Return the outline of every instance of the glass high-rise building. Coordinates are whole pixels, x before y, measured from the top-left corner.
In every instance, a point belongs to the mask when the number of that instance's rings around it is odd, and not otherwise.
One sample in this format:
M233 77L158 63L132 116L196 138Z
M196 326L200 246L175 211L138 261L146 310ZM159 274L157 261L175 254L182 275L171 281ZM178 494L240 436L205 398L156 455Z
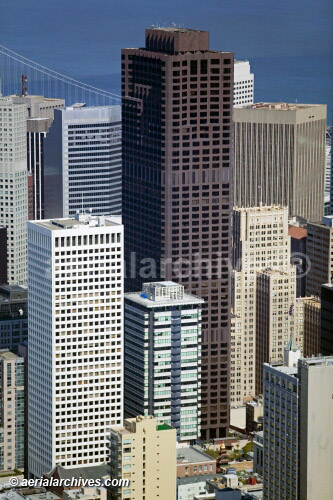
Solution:
M165 279L182 283L187 291L205 299L202 314L202 438L225 436L228 426L228 378L230 319L230 279L227 266L231 245L230 237L232 198L232 124L234 53L216 51L209 49L209 32L173 27L147 29L145 48L122 49L123 210L123 220L125 229L127 276L126 291L140 291L143 282Z
M134 417L138 415L154 415L159 423L166 423L177 429L177 441L196 441L200 435L201 407L201 305L203 301L198 297L184 293L184 286L171 282L159 282L144 284L142 292L125 294L124 341L124 417Z

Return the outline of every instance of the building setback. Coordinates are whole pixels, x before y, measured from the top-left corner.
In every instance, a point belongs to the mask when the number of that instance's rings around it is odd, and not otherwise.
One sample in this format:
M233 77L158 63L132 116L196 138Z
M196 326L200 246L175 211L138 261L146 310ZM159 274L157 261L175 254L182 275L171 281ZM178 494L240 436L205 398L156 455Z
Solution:
M25 421L25 407L24 402L25 386L24 359L9 351L1 349L0 354L0 457L0 471L6 471L24 467Z
M123 428L119 426L111 429L110 442L110 477L119 479L128 480L130 484L123 486L111 488L110 495L111 500L150 500L154 499L167 500L176 500L176 430L165 424L159 424L152 416L137 416L136 418L126 419Z
M139 49L122 49L123 176L123 219L126 230L125 260L130 271L126 285L127 291L140 291L143 281L173 280L184 285L187 292L205 299L202 315L202 436L208 438L226 435L229 422L228 377L228 360L230 329L229 276L227 265L231 246L230 237L232 197L231 186L232 142L233 53L209 50L209 32L174 27L146 29L146 47ZM148 275L138 270L145 262L154 262L154 268Z
M177 440L182 441L195 441L200 437L201 403L201 305L203 301L195 296L184 293L184 286L171 282L144 283L142 293L129 293L125 295L124 340L125 349L124 368L124 417L133 417L139 415L153 415L159 423L166 423L177 429Z
M95 215L121 214L121 106L103 106L87 107L83 104L78 103L65 109L55 110L53 123L47 135L44 145L44 186L45 218L62 217L73 217L78 210L90 211Z
M274 103L257 103L234 109L234 204L241 207L252 207L261 204L280 204L288 207L290 216L297 215L314 222L321 221L324 211L325 155L326 105Z
M120 216L94 217L88 214L78 214L72 219L59 219L28 222L29 350L28 379L28 424L29 476L39 477L57 464L67 467L102 464L107 460L107 440L111 426L121 424L123 415L123 229Z

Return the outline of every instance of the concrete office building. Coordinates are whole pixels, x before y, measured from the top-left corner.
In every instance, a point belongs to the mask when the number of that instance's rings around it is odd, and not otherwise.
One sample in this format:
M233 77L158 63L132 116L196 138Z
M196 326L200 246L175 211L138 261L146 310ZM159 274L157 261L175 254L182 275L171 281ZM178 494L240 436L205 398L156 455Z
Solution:
M226 435L229 423L228 376L230 325L230 275L227 266L230 250L232 194L231 182L232 146L233 72L233 53L209 50L209 32L173 27L147 29L145 48L122 49L123 146L123 219L126 230L125 260L129 264L135 252L137 266L132 265L126 287L127 291L138 291L147 279L139 270L143 259L151 259L156 265L156 276L149 276L149 281L174 280L184 285L187 292L205 299L202 311L202 437L207 439Z
M322 284L330 283L333 277L333 215L323 217L322 223L315 223L309 222L307 225L307 255L311 266L309 266L309 271L306 278L306 294L320 297Z
M28 336L28 291L26 287L15 285L2 285L0 288L0 350L7 349L17 354L19 344L27 340Z
M111 429L110 444L110 477L129 480L130 484L120 488L111 488L111 500L149 500L153 499L166 500L176 500L176 430L165 424L159 424L152 416L138 417L124 420L124 427L116 427Z
M82 213L71 219L59 219L28 222L29 349L28 392L28 423L29 475L39 477L57 464L67 467L102 464L107 460L107 440L111 426L121 424L123 415L123 229L120 216L96 217Z
M142 292L125 294L124 342L125 350L124 367L124 413L126 418L138 415L154 415L158 423L166 423L176 428L178 441L193 441L198 439L200 435L201 407L201 308L203 300L195 296L184 293L184 286L171 282L144 283Z
M0 471L6 471L24 467L25 411L24 400L25 388L24 365L24 359L7 350L1 350L0 353L0 448Z
M263 368L263 362L279 362L283 361L284 349L286 345L294 335L295 331L294 314L294 306L296 299L296 277L295 268L291 267L287 272L272 269L268 269L258 273L257 278L256 317L256 394L262 394Z
M321 290L321 309L320 313L321 315L320 322L321 320L320 328L321 326L320 339L320 352L325 356L333 356L333 283L322 285Z
M290 216L297 215L315 222L320 221L324 212L325 156L326 105L271 103L258 103L234 109L234 204L241 207L259 206L260 202L267 205L274 203L288 206Z
M332 405L333 383L333 356L327 357L308 358L300 360L298 364L299 394L299 433L301 437L299 441L299 498L303 500L328 500L332 499L333 483L333 458L332 454L333 444L333 418Z
M254 75L251 71L249 61L240 61L234 60L234 82L233 105L236 106L240 106L244 105L253 104L254 96Z
M268 267L286 272L293 269L290 264L290 238L288 234L288 211L286 207L272 205L249 208L234 208L233 239L234 254L233 259L234 268L239 270L233 272L233 326L231 336L230 389L231 393L230 400L232 406L238 406L251 399L256 393L255 382L257 331L256 292L258 272L262 271Z
M25 104L14 104L12 98L0 96L0 225L7 227L7 268L9 284L25 284L27 276L27 243L26 222L28 218L27 167L26 122L27 112Z
M44 145L44 192L45 218L62 217L73 217L78 210L90 210L95 215L121 214L121 106L102 106L88 107L79 103L62 110L55 110L53 123L47 135Z
M28 178L31 188L31 197L32 205L28 215L30 220L39 220L43 218L44 202L44 141L47 133L53 121L54 115L54 109L63 109L66 102L62 99L45 98L44 96L20 95L12 95L11 97L14 103L19 104L25 104L27 109L27 158Z
M265 363L263 369L264 393L264 419L263 442L263 466L264 500L279 500L283 498L299 498L298 479L299 468L298 457L298 433L299 407L298 403L299 381L297 377L297 366L286 366L282 363L270 365Z

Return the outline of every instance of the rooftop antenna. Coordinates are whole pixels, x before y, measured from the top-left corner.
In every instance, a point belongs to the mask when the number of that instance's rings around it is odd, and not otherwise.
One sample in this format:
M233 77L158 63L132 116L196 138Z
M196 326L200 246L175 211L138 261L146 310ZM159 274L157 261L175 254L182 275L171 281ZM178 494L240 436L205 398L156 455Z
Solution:
M26 75L22 74L21 77L21 96L26 96L27 94L27 88L28 88L26 84L28 79Z

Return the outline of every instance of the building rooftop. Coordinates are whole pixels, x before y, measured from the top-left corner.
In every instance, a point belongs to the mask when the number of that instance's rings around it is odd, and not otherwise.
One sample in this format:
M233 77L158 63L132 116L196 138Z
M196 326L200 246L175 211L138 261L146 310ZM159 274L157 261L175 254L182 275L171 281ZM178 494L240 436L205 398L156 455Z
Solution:
M323 106L319 104L308 104L296 103L274 102L260 102L255 104L244 105L243 108L248 109L261 109L265 110L284 111L295 111L299 109L304 109Z
M204 302L204 300L195 296L184 292L184 286L171 281L163 281L159 282L143 283L142 292L132 292L125 294L125 298L148 308L163 306L189 304L200 304Z
M203 482L206 483L206 481L210 480L214 480L216 478L221 480L224 476L223 472L218 474L203 474L195 476L186 476L188 477L177 478L177 486Z
M109 465L106 463L101 465L91 466L84 466L72 468L66 468L60 465L56 465L50 472L44 473L44 477L49 478L53 476L58 473L60 479L82 478L83 479L100 479L109 476L110 472Z
M193 446L183 448L177 448L177 465L192 463L213 462L217 461L213 458L203 452L199 447Z
M21 357L8 350L0 350L0 359L7 360L13 360L20 359L24 360Z
M152 25L149 29L159 31L163 31L173 33L198 33L202 32L206 33L208 31L203 30L199 30L181 27L174 26L168 27L161 27Z
M32 493L31 495L31 489L30 492L26 495L25 496L23 492L19 492L27 498L27 500L56 500L61 499L61 496L51 491L46 490L45 492L37 493Z
M321 357L301 358L298 362L298 364L301 365L309 367L312 366L332 366L333 369L333 356L319 356Z
M30 221L30 223L40 226L53 231L59 230L70 229L79 229L83 226L92 227L117 226L121 224L121 216L94 216L88 213L79 213L81 214L76 214L74 218L50 219Z
M288 232L289 236L295 239L299 240L305 238L307 235L307 230L304 228L296 226L291 226L288 228Z
M264 366L267 367L273 368L273 369L278 371L282 374L293 376L297 375L297 367L291 366L293 367L285 366L282 362L278 362L274 363L274 362L270 364L268 363L264 363Z
M333 283L329 284L331 283L326 283L328 284L322 284L321 286L326 288L330 290L333 290Z
M269 212L276 211L280 211L282 210L286 212L287 208L281 205L259 205L261 206L253 207L239 207L237 206L233 207L233 211L238 212L243 212L252 214L253 213L257 213L269 211Z

